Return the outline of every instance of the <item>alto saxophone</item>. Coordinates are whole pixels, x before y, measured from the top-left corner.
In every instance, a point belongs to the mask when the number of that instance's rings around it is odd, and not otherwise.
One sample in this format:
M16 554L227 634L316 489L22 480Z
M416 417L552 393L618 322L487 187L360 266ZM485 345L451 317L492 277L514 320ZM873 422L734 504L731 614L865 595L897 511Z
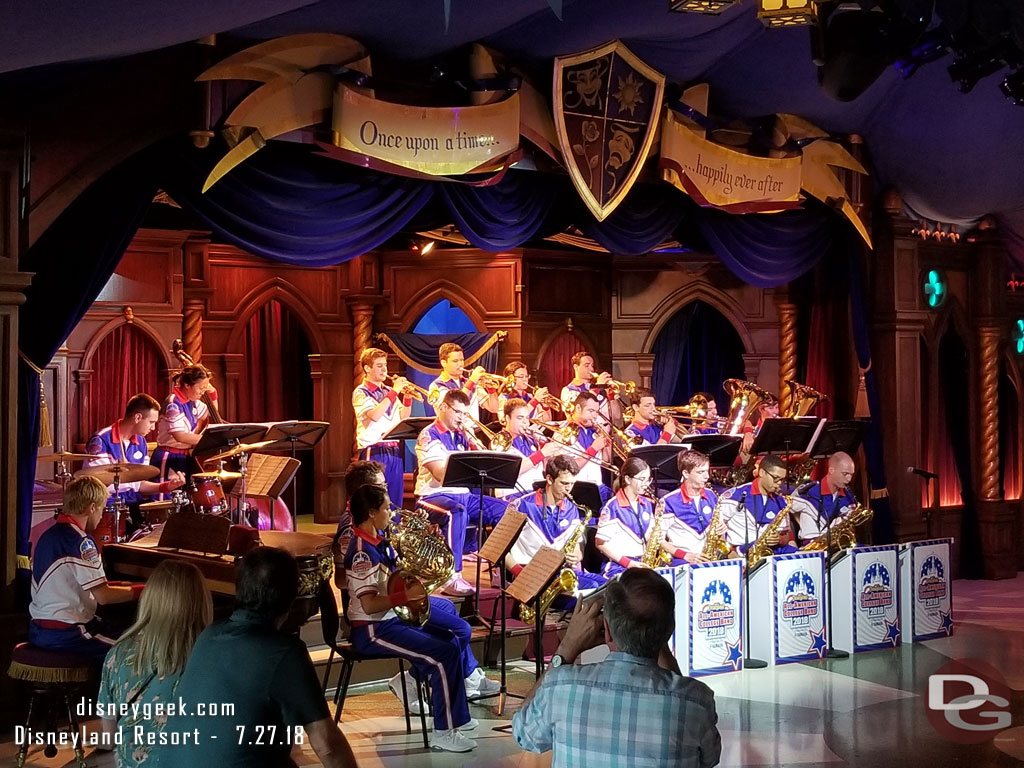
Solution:
M721 560L729 556L731 549L723 536L718 532L721 516L721 504L726 497L724 493L718 500L715 506L709 523L706 529L705 542L701 552L702 556L711 561Z
M800 551L825 551L830 537L832 546L830 552L839 551L850 548L856 545L856 528L860 525L869 521L873 515L873 510L866 508L858 502L833 526L831 532L827 534L823 532L816 538L801 547Z
M410 584L421 583L428 597L437 588L451 579L454 573L454 558L446 540L433 529L425 512L399 509L400 519L399 524L389 523L389 537L399 556L398 568L388 579L387 590L390 595L401 586L403 592ZM430 604L428 598L421 603L394 607L395 613L401 621L411 626L424 626L430 618Z
M654 496L654 508L650 533L641 560L642 564L648 567L653 568L671 563L672 559L670 555L661 548L661 537L662 519L665 505L662 499Z
M765 528L752 545L748 548L747 555L748 568L752 569L756 566L765 558L774 554L774 547L766 543L766 539L777 532L782 524L789 516L792 503L792 496L782 495L786 503L773 520ZM748 514L743 508L742 513Z
M554 599L562 593L574 593L578 586L578 578L573 570L569 568L563 568L556 579L542 594L540 598L540 616L545 615ZM585 516L572 534L567 539L561 551L565 555L570 554L578 545L587 525L593 516L593 512L589 508L581 507L585 512ZM519 612L520 620L527 624L534 624L537 617L533 606L521 603Z

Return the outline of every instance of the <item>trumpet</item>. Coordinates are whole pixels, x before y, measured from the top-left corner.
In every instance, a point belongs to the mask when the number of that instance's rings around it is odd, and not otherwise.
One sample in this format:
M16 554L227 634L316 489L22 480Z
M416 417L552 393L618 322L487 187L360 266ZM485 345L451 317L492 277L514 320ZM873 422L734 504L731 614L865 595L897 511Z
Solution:
M630 399L634 399L638 388L636 382L630 381L625 382L613 379L610 379L607 383L607 385L615 397L625 396Z
M410 397L421 402L426 402L429 394L426 390L416 385L410 381L406 379L406 388L402 389ZM383 383L394 388L394 377L388 376Z
M505 376L487 372L482 372L478 378L478 382L485 386L489 385L496 388L500 391L511 391L514 387L515 380L513 375ZM460 373L468 377L474 369L470 369L463 367Z

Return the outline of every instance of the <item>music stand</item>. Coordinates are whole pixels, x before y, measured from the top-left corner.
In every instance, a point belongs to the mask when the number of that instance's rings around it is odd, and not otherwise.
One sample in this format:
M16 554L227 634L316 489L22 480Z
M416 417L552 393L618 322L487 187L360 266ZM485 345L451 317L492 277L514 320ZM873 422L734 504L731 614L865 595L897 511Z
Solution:
M413 440L417 439L421 431L435 421L435 417L408 417L398 422L382 439L386 441L400 441Z
M653 488L667 491L675 489L679 484L681 474L677 463L678 455L687 448L681 444L652 444L654 445L639 446L631 450L630 455L643 460L651 468Z
M593 511L595 524L598 517L603 506L600 493L599 486L593 483L585 481L576 481L572 488L571 497L578 507L585 507ZM539 481L541 490L546 488L547 480Z
M483 526L483 500L484 490L515 488L523 458L519 455L493 451L459 451L448 455L442 487L475 487L478 495L477 553L482 548ZM474 612L479 619L479 597L480 569L478 564L475 583L476 593Z
M749 452L751 456L773 453L788 455L807 453L823 428L826 420L815 417L805 417L798 419L777 418L764 420Z
M500 652L501 667L499 691L467 699L473 703L495 697L499 698L497 714L502 714L506 697L510 696L521 699L526 698L518 694L509 693L507 689L506 658L506 574L504 564L505 557L514 544L527 520L527 515L514 509L507 509L485 544L480 549L478 555L481 560L485 560L498 568L500 575ZM488 643L494 632L493 613L489 628Z
M258 442L267 431L267 424L245 423L239 424L217 424L208 426L203 432L199 442L193 449L193 455L197 457L221 453L232 444Z
M743 437L739 436L714 434L704 435L696 434L684 436L679 444L685 448L689 448L703 453L709 457L709 463L711 467L733 467L739 452Z
M536 674L538 681L543 673L544 657L543 635L544 627L544 616L541 611L541 596L553 582L562 569L565 559L563 552L543 545L507 589L507 594L524 605L533 602L535 614L535 636Z
M295 459L296 448L311 449L322 439L330 424L322 421L287 421L270 424L263 439L275 441L275 443L264 447L261 451L270 452L290 448L290 458ZM297 483L293 482L292 487L292 499L293 503L291 508L292 530L297 530L296 520L297 512ZM273 521L273 509L271 509L271 521Z

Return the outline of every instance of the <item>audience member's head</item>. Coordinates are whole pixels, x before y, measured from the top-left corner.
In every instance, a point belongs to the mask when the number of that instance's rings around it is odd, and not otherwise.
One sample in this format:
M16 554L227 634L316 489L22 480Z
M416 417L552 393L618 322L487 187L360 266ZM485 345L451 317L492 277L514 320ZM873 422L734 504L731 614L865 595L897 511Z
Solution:
M283 549L271 547L258 547L245 555L237 566L235 608L252 612L267 620L275 621L286 616L298 592L299 577L297 564L293 556Z
M638 657L654 659L673 634L675 623L675 596L672 588L664 577L652 570L646 569L627 569L620 577L609 584L605 592L604 615L608 633L619 650Z
M190 652L200 633L212 621L212 602L210 593L198 568L192 563L176 560L164 560L154 570L147 581L139 602L136 620L118 642L134 641L135 653L130 662L134 673L141 676L153 671L161 677L183 673Z

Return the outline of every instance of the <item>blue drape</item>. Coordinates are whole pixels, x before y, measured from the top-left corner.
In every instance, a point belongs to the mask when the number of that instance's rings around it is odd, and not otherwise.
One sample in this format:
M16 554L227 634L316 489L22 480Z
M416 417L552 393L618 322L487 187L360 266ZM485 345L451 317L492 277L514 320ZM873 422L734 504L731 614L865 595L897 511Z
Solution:
M484 346L492 342L494 334L486 333L469 333L437 335L433 334L399 333L386 335L395 350L406 363L421 371L433 372L435 376L440 374L438 350L442 344L452 342L462 347L466 361L466 367L471 368L481 365L490 371L494 371L497 364L497 344L493 344L474 362L469 362Z
M692 205L682 193L667 185L637 185L620 205L604 221L598 222L586 211L576 217L584 234L593 239L612 253L623 255L641 255L649 253L667 240L671 239L687 214L700 216L700 209Z

